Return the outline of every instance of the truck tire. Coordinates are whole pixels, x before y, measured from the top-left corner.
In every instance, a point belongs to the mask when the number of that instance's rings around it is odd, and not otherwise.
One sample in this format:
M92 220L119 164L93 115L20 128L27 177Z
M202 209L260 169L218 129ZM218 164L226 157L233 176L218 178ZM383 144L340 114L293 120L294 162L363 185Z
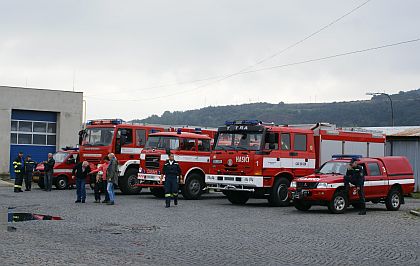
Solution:
M182 188L182 194L185 199L190 200L196 200L200 198L203 192L204 184L203 178L200 174L196 173L191 173L186 179L186 181Z
M337 191L333 196L332 200L328 203L328 208L330 212L336 214L340 214L344 213L347 208L348 204L347 196L346 196L344 191L340 190L342 191Z
M302 211L306 211L310 209L312 205L310 203L300 200L294 200L294 205L296 209Z
M400 190L398 188L394 187L395 188L391 188L385 201L385 204L388 211L396 211L400 208L402 200L402 198Z
M165 197L165 193L163 188L150 188L150 193L151 191L152 195L158 198L163 198Z
M290 202L290 200L288 196L288 189L290 185L290 181L287 179L283 177L276 179L270 195L268 199L269 203L271 206L280 207L284 207L289 206Z
M231 191L227 191L226 195L228 199L232 204L237 205L244 205L249 200L250 196L247 192L241 192Z
M130 195L135 194L139 194L142 188L133 185L137 184L138 169L134 168L130 168L128 169L127 169L124 176L118 178L118 185L122 193Z
M44 178L43 177L39 177L38 181L38 185L40 189L45 189Z
M59 176L55 179L55 187L59 190L63 190L67 188L68 186L68 181L67 176L61 175Z

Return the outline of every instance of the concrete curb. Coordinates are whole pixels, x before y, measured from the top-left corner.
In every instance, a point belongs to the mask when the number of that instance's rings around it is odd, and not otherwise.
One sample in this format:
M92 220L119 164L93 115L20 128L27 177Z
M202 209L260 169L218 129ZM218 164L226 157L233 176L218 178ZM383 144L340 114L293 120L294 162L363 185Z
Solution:
M13 183L1 180L0 181L0 186L14 186L14 184Z
M411 210L410 209L410 214L420 217L420 212L419 211Z

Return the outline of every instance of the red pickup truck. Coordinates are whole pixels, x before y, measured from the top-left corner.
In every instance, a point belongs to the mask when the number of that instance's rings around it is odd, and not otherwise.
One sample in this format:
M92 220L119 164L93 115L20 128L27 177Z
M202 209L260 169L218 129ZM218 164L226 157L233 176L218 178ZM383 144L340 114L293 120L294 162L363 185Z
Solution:
M350 204L356 208L360 208L359 199L356 187L350 185L349 195L345 195L344 191L344 176L351 159L351 157L341 156L327 162L318 169L315 174L295 179L291 184L289 191L290 195L293 200L295 208L302 211L309 210L311 206L316 205L327 206L331 213L343 213ZM387 210L394 211L398 210L404 202L404 195L408 195L414 191L414 179L413 170L406 157L398 156L386 156L388 157L370 158L360 158L358 163L363 169L365 177L364 189L366 201L370 201L374 203L385 203Z

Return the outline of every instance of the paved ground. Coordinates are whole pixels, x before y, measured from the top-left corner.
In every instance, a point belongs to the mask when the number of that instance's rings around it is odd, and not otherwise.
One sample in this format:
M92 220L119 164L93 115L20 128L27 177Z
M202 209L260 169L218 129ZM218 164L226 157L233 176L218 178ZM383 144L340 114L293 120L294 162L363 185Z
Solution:
M246 206L233 206L217 193L208 194L202 201L181 201L179 207L163 208L164 202L148 194L129 196L117 195L117 206L98 205L93 203L93 194L88 189L88 204L73 204L75 190L46 192L39 190L17 194L12 193L12 188L2 183L0 187L0 207L17 206L17 210L62 216L64 221L35 221L12 223L18 230L13 232L0 231L0 261L2 265L29 264L116 265L120 264L151 265L219 265L223 264L240 265L378 265L420 265L420 218L407 213L410 208L420 208L420 200L409 199L399 212L387 212L383 205L368 205L368 216L360 217L354 209L343 215L330 215L324 207L315 208L307 213L301 213L292 208L271 208L262 200L253 200Z

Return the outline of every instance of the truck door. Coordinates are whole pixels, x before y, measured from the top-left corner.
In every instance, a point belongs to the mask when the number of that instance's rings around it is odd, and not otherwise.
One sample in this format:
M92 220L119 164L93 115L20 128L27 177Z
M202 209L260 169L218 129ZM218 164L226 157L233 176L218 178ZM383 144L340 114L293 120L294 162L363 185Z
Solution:
M119 162L120 160L124 161L135 158L135 149L133 131L131 128L120 128L117 133L116 150L116 154L122 154L120 155L122 156L118 157Z
M365 190L366 198L375 198L384 197L387 195L388 191L388 180L387 178L382 171L380 165L376 162L367 162L365 181Z
M295 176L302 176L307 175L313 173L315 166L315 160L313 160L313 153L308 142L308 135L303 133L293 133L293 149L288 153L292 159L293 171Z
M268 150L271 152L263 157L263 176L272 176L278 173L280 168L292 169L293 165L292 159L289 153L291 152L291 133L286 133L268 132L266 136L264 150Z

